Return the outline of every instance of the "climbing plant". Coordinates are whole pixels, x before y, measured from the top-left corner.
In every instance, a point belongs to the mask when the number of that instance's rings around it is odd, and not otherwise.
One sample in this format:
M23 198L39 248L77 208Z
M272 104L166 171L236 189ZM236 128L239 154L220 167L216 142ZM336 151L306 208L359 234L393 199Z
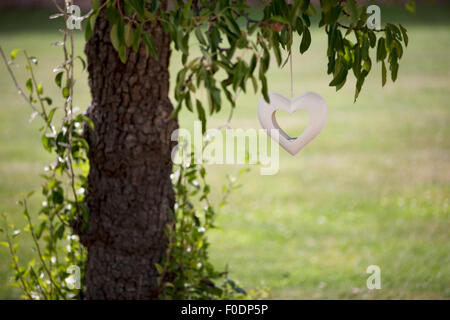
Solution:
M168 9L164 9L160 0L92 0L92 11L82 17L86 41L92 37L99 16L104 15L110 24L110 40L121 61L125 63L131 51L137 52L144 45L148 57L160 58L148 26L159 23L170 37L173 49L179 53L181 67L177 71L173 94L176 104L171 117L177 117L183 108L195 113L202 123L202 131L206 130L208 117L220 112L224 101L228 101L232 112L236 106L236 97L240 91L254 90L268 100L269 82L266 75L274 59L276 67L283 67L294 50L304 53L309 50L312 40L311 28L314 14L319 16L318 28L323 31L328 40L326 55L328 59L326 69L330 77L329 86L341 89L352 75L356 80L355 101L361 91L366 78L377 62L381 68L382 86L386 83L388 76L395 82L399 71L399 62L408 43L407 30L401 25L388 23L379 29L367 28L367 6L354 0L321 0L317 6L307 0L277 0L261 2L261 8L254 10L243 0L173 0ZM3 229L6 241L1 243L11 252L11 264L15 272L13 282L22 288L24 297L31 299L83 299L86 252L76 233L88 227L89 215L85 195L89 165L87 158L89 148L84 132L94 129L93 121L74 108L75 62L85 68L83 57L75 57L74 32L65 24L61 40L54 44L62 48L63 56L61 63L55 67L55 84L60 90L60 97L47 97L35 71L39 61L25 51L14 50L8 57L0 47L0 52L17 89L32 110L44 122L41 131L43 148L52 154L55 160L45 168L41 193L44 200L40 209L32 214L28 205L29 193L19 201L27 223L23 231L30 233L37 258L25 262L19 259L16 238L22 231L9 224ZM209 198L211 187L206 181L206 169L192 160L189 164L174 165L172 180L176 198L172 214L174 223L167 225L166 235L169 241L165 258L155 266L159 273L159 297L163 299L215 299L255 297L263 296L266 292L246 292L224 272L217 271L209 261L207 231L216 227L214 218L217 210ZM25 66L29 73L24 90L15 76L14 69L19 54L23 54ZM62 7L55 3L59 12L50 18L72 19L67 10L71 2ZM231 177L224 189L224 200L238 185ZM299 46L294 48L295 37L299 38Z

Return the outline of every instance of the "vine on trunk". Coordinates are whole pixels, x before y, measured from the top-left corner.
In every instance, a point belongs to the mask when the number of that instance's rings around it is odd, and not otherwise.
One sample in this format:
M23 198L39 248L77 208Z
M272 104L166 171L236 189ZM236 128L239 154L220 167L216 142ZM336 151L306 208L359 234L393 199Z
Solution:
M137 51L144 45L148 56L159 59L151 35L145 31L145 25L159 23L170 36L174 49L180 52L182 67L177 73L174 94L177 105L172 116L177 117L182 107L197 113L205 132L207 114L211 115L220 111L224 96L234 110L236 93L248 90L248 82L268 100L267 72L273 55L278 66L282 67L288 60L293 43L292 32L301 37L299 50L302 54L309 49L311 42L311 17L316 10L309 0L277 0L265 2L259 18L251 16L246 0L174 0L171 10L161 10L161 2L156 0L92 0L92 13L86 17L85 32L87 40L92 35L97 17L103 10L111 26L110 39L122 62L126 61L131 49ZM60 107L53 107L53 99L45 95L43 86L36 77L35 70L38 60L23 50L25 65L30 75L23 90L14 74L13 69L19 50L14 50L8 58L0 47L0 53L18 91L33 111L32 117L38 116L43 122L41 129L43 147L55 157L55 161L46 167L42 189L43 203L36 216L29 211L28 200L32 193L23 196L20 201L27 223L24 231L30 233L38 257L23 264L19 259L16 238L22 231L7 223L4 230L6 241L0 243L8 248L12 256L11 264L15 272L14 283L22 288L24 297L30 299L82 299L86 253L76 234L86 229L89 215L84 194L87 189L87 174L89 167L87 156L89 147L84 137L84 130L93 129L93 123L89 118L75 110L73 101L75 60L79 59L84 69L85 63L82 57L75 57L73 30L62 29L63 39L54 44L63 48L63 61L55 69L55 83L61 91ZM167 227L168 246L166 257L155 266L159 273L160 299L216 299L249 297L247 292L229 278L227 272L218 272L209 261L206 232L214 226L215 210L209 199L210 187L206 182L206 169L192 162L174 167L173 179L176 201L173 213L176 221ZM356 78L355 100L358 96L365 79L372 68L371 52L376 50L376 61L381 63L382 84L386 84L388 63L392 81L397 79L400 59L408 42L407 30L401 25L387 24L382 30L372 30L366 27L366 7L357 5L355 0L321 0L319 7L321 16L319 27L324 29L328 38L328 74L333 75L330 84L338 90L343 87L351 70ZM225 190L224 198L237 187L235 180L230 178ZM52 18L63 17L67 21L67 2ZM197 43L200 54L192 58L191 43ZM207 102L200 98L199 90L206 92ZM253 296L263 296L266 292L249 292ZM79 273L73 271L72 265L79 267Z

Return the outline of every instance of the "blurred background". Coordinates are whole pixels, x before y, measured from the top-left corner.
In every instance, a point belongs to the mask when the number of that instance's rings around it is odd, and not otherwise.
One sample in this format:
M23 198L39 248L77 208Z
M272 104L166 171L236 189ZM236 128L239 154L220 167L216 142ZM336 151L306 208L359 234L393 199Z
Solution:
M338 92L327 86L331 79L326 73L326 35L323 29L317 29L317 16L312 29L312 46L303 56L295 52L293 58L294 95L313 90L323 96L329 105L328 123L319 137L294 158L280 148L280 171L274 176L261 176L256 165L242 180L243 187L231 194L228 205L221 210L217 221L221 229L210 233L212 261L222 270L227 266L232 278L238 280L246 288L271 288L271 297L278 299L359 299L450 298L450 203L450 5L443 1L431 3L418 1L415 14L407 12L402 5L386 5L380 1L382 25L386 22L402 23L408 30L410 43L400 63L399 77L394 85L389 79L385 87L381 87L381 66L375 63L357 102L353 102L355 82L350 78L343 89ZM38 120L29 122L31 112L19 96L4 66L0 63L0 213L6 213L10 220L18 226L24 225L21 209L16 203L20 193L39 189L42 181L39 175L51 159L41 146ZM50 1L2 0L0 8L0 44L7 53L17 48L24 49L38 58L37 75L49 94L57 95L51 70L61 61L62 49L50 45L60 39L61 20L47 19L55 11L40 5L51 5ZM255 107L261 96L250 91L239 96L231 128L260 128ZM0 299L19 298L20 290L7 285L11 274L8 249L0 246ZM280 70L272 62L269 77L269 90L290 96L290 75L288 66ZM239 169L231 165L209 167L209 179L214 195L218 199L227 174L235 174ZM306 115L298 111L295 115L277 114L278 122L293 135L298 135L307 124ZM86 73L79 68L75 90L75 104L83 110L89 105L90 95ZM368 290L366 285L368 265L378 265L381 269L381 290ZM225 123L230 105L224 105L222 113L209 119L209 128ZM20 236L22 257L33 255L31 239L25 234ZM182 111L179 125L190 128L196 116ZM75 31L77 52L83 56L84 38L82 31ZM171 65L172 81L180 65L179 56L174 53ZM22 85L27 78L22 64L16 70ZM38 207L42 200L35 194L30 204L31 209Z

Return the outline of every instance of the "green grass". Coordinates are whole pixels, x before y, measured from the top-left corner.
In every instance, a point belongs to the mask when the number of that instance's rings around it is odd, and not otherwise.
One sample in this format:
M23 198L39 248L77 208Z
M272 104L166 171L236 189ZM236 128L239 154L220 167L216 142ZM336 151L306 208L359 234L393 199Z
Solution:
M326 74L325 37L322 31L314 29L312 48L306 55L294 55L295 92L315 91L321 94L329 104L329 117L325 129L315 141L294 158L281 150L280 171L275 176L260 176L257 166L243 179L244 187L232 194L229 205L221 211L218 221L223 230L211 232L211 257L219 268L228 264L232 277L238 279L246 288L271 287L272 298L302 299L365 298L450 298L449 219L450 169L450 67L449 6L420 9L413 16L394 8L382 8L382 21L400 21L409 29L410 44L401 63L398 81L381 89L379 64L367 80L357 103L353 103L354 81L349 81L339 93L328 87L330 79ZM50 159L41 147L37 121L28 123L30 112L16 93L3 65L0 65L0 212L6 212L11 220L20 225L23 220L17 201L19 193L39 188L41 181L38 175ZM47 11L28 12L2 11L0 15L0 43L7 52L15 48L24 48L39 58L38 74L50 94L56 95L50 70L62 59L60 49L49 45L59 39L56 22L46 22ZM250 92L239 97L232 127L259 128L256 112L256 105L261 95ZM0 247L0 298L18 298L20 292L7 284L10 273L7 249ZM289 96L289 70L272 67L269 78L270 90ZM217 198L226 173L234 173L238 168L229 165L210 167L209 176ZM372 264L381 266L382 290L369 291L366 287L366 268ZM86 73L79 73L75 103L84 109L89 103L90 97ZM291 132L299 132L300 113L292 116L280 115L280 122ZM227 116L228 105L223 105L223 113L210 119L209 128L222 124ZM31 242L22 234L22 254L29 257L32 253ZM180 122L182 126L191 126L193 116L183 111ZM80 33L76 40L77 51L82 55L83 39ZM31 206L35 208L41 200L35 195ZM175 55L171 71L176 72L178 61ZM21 81L26 75L20 70Z

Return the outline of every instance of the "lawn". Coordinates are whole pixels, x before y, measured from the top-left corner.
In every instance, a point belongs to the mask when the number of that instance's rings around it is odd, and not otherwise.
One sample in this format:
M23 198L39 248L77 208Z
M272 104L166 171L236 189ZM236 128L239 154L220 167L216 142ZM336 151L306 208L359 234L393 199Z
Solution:
M218 221L222 231L211 231L211 258L220 269L229 266L231 277L237 279L246 288L271 287L271 298L298 299L357 299L450 298L450 244L449 240L450 162L450 6L418 6L416 14L409 14L398 8L382 8L382 21L402 22L409 31L410 44L401 63L398 81L381 88L380 65L369 77L357 102L353 103L354 81L349 81L339 93L327 86L331 79L326 75L326 38L323 30L312 29L313 43L307 54L294 54L294 89L297 95L309 90L320 93L329 104L328 122L320 136L296 157L280 150L280 171L274 176L261 176L256 165L243 180L243 187L231 195L230 204L221 210ZM16 203L20 193L38 189L42 181L38 176L50 159L40 144L39 121L29 122L30 110L20 99L3 65L0 65L0 212L6 212L11 221L19 225L23 224L22 213ZM59 40L58 22L47 20L49 11L0 11L0 44L6 52L21 47L39 58L38 74L50 94L57 92L49 71L61 61L61 49L49 44ZM260 96L250 91L240 95L231 126L235 128L260 128L255 109ZM20 292L7 284L11 274L7 249L0 246L0 298L19 298ZM289 68L279 69L272 64L269 78L269 90L290 96ZM218 199L225 174L236 172L238 168L230 165L209 167L210 182ZM80 71L77 77L75 104L85 109L91 100L86 75ZM366 289L366 270L369 265L378 265L381 269L381 290ZM306 125L301 112L292 116L280 114L278 122L290 132L300 132L299 124ZM224 104L222 113L209 120L209 127L220 125L227 119L229 106ZM22 254L29 257L32 253L32 245L26 234L21 236ZM181 126L192 126L193 116L183 111L180 117ZM76 40L77 51L82 54L84 39L79 31ZM178 56L174 55L171 69L174 73L179 65ZM41 200L35 195L30 206L35 209ZM19 71L21 82L25 81L25 72Z

